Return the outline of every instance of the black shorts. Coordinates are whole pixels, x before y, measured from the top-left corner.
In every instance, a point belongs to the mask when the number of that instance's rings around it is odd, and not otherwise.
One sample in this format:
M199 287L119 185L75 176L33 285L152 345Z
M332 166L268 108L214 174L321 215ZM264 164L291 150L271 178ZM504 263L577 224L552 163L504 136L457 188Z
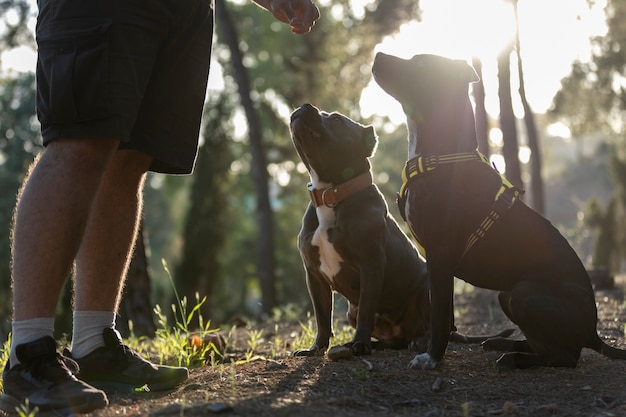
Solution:
M38 0L39 12L36 31L38 47L37 82L37 114L40 121L44 145L57 138L116 139L121 141L120 148L139 150L154 157L152 171L179 174L192 173L197 151L199 131L208 77L213 30L213 0Z

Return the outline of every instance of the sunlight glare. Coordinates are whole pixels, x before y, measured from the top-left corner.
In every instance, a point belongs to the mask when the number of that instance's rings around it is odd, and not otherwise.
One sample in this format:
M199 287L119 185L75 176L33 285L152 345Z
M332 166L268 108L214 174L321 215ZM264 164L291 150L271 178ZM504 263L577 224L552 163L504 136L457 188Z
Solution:
M491 146L497 147L501 147L503 143L503 133L499 127L494 127L489 130L489 135L488 139Z
M375 52L380 51L407 59L416 54L427 53L471 61L472 56L478 56L482 59L494 59L503 47L513 40L514 26L512 7L503 0L483 0L479 2L470 2L466 0L422 0L419 5L422 10L422 20L409 22L403 25L397 34L386 37L376 48ZM402 113L400 104L392 100L381 99L381 90L372 80L362 93L360 104L362 109L362 114L367 117L377 114L389 117L394 124L404 123L404 116L397 115Z
M407 58L420 53L430 53L471 61L473 56L479 56L483 65L483 79L487 96L485 104L490 115L497 117L499 110L497 91L497 56L506 45L513 40L515 25L513 9L508 0L421 0L422 20L405 23L397 34L384 38L375 50ZM519 12L520 39L527 94L531 107L535 113L544 113L550 106L554 95L560 87L560 80L569 73L574 60L588 61L590 56L590 36L603 36L607 31L604 12L607 0L597 0L590 7L586 0L552 0L548 1L520 0L518 8ZM391 118L393 124L404 118L395 114L401 111L401 106L394 101L380 99L386 95L372 80L363 92L360 102L364 118L374 115ZM512 67L512 88L517 89L516 68ZM519 96L515 95L514 100L516 115L520 116ZM512 56L512 66L517 61Z
M567 140L571 138L571 131L568 126L561 122L554 122L556 123L549 124L546 129L546 133L550 136L565 139Z
M518 157L519 161L523 164L525 164L529 163L531 155L531 151L529 147L524 145L520 145L518 151Z
M3 69L10 71L12 70L20 72L35 72L37 58L36 51L29 47L25 46L20 46L15 48L7 50L0 55L0 60L3 64Z
M233 140L238 141L243 141L247 140L248 126L247 119L243 111L238 108L233 113L233 119L232 117L234 127Z

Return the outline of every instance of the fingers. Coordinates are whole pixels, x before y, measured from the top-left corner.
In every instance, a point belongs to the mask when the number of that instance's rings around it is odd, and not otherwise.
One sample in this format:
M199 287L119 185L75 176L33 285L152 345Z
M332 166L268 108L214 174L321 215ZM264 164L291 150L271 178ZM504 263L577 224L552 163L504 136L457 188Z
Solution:
M304 34L309 32L319 18L320 16L319 10L315 4L310 0L273 0L271 10L272 14L278 19L290 25L292 32L296 34Z
M310 0L295 0L291 3L293 12L295 13L290 20L291 31L296 34L301 34L308 33L320 16L319 8Z

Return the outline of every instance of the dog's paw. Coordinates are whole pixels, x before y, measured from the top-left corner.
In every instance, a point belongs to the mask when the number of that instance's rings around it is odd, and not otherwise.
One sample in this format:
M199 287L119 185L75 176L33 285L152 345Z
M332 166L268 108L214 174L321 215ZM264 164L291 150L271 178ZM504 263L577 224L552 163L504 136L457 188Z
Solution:
M353 341L343 346L350 347L354 355L358 356L371 354L372 349L370 343L368 343L360 341Z
M438 363L438 362L431 357L428 353L423 353L415 356L411 361L408 366L411 369L415 369L428 370L435 369Z
M325 348L323 349L318 348L314 346L308 349L297 350L292 354L293 356L308 357L317 356L321 356L325 354L326 350Z

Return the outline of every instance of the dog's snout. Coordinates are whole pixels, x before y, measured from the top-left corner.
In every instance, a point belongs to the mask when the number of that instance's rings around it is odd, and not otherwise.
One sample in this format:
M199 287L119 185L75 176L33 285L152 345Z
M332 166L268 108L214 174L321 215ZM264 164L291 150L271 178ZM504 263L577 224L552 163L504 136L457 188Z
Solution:
M292 123L296 119L304 117L308 114L315 114L317 115L319 111L316 107L309 103L305 103L295 110L291 115L291 119Z

